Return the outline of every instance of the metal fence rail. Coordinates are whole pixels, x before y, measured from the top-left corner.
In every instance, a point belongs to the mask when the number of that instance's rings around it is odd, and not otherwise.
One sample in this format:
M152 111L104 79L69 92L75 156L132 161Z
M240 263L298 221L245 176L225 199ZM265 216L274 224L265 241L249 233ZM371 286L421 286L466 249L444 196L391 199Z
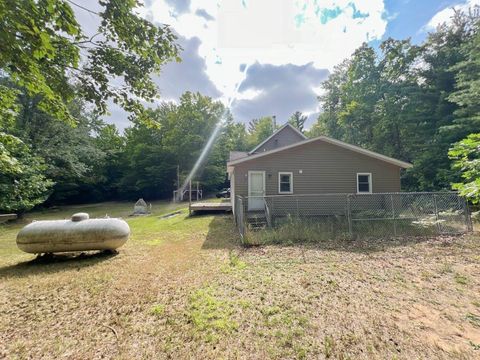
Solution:
M411 192L407 193L342 194L290 195L262 196L264 206L260 207L259 198L255 198L255 210L249 209L249 202L254 198L236 196L235 207L235 220L240 233L243 237L248 229L269 228L276 228L287 225L293 220L304 223L305 225L326 222L338 232L348 234L351 238L362 237L406 236L462 233L472 230L471 221L466 201L455 192Z

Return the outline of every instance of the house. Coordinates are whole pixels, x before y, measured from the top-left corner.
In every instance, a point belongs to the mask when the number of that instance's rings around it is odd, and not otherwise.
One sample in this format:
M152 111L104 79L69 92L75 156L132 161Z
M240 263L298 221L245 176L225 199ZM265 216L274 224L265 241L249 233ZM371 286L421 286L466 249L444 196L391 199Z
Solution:
M231 183L232 208L235 209L235 196L249 197L246 210L253 211L264 209L264 203L263 196L274 196L333 194L347 193L362 194L393 192L400 192L400 169L410 168L412 164L389 157L334 139L324 136L308 139L300 132L289 124L285 124L272 135L248 153L235 152L231 154L230 160L227 164L227 169Z

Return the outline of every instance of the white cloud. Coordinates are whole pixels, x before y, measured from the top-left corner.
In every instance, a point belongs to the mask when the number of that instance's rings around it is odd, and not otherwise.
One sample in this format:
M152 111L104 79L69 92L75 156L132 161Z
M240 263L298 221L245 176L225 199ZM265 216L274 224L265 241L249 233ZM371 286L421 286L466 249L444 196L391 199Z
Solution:
M239 95L232 106L232 110L237 119L242 122L247 122L253 118L269 115L276 115L279 123L283 123L297 110L309 115L309 123L314 119L318 109L317 95L313 89L328 77L328 70L315 68L312 63L301 65L277 65L256 63L247 68L246 77L239 89Z
M460 11L468 11L469 8L473 8L475 6L480 6L480 0L465 0L467 1L462 1L455 5L444 9L435 14L429 21L421 30L426 32L434 30L440 25L444 23L449 23L451 20L455 10Z
M201 41L198 54L205 59L207 75L223 94L225 99L233 96L236 85L244 79L244 75L239 69L239 64L252 64L256 62L277 65L289 64L302 65L312 62L315 67L330 69L353 52L363 42L382 38L387 26L384 0L324 0L320 1L276 0L247 1L237 0L191 0L189 6L190 12L178 13L163 0L149 0L142 12L152 20L171 25L182 36L187 38L198 37ZM200 10L206 11L213 19L207 19L194 13Z
M235 100L251 100L263 94L263 90L253 89L248 89L244 91L237 94L237 95L235 98Z

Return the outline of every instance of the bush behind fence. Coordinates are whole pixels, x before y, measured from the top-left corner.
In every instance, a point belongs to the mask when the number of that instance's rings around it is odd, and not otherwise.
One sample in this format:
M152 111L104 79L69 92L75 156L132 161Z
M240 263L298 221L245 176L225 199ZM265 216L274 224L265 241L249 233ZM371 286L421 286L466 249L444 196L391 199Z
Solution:
M429 235L442 234L458 234L473 230L466 200L454 192L413 192L407 193L342 194L296 195L267 196L259 198L235 196L235 220L240 233L243 239L247 231L262 228L281 229L299 227L309 228L308 233L320 237L328 233L332 236L346 236L350 238ZM255 203L255 210L249 209L249 204L253 199Z

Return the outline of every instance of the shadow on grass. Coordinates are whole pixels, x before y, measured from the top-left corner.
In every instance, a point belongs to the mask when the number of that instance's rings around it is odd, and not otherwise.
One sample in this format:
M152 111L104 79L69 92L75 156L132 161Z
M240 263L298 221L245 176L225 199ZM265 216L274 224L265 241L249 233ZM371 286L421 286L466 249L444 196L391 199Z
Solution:
M224 213L214 217L214 219L210 223L208 228L208 232L205 240L202 246L202 250L215 249L227 249L229 250L237 248L241 246L240 236L235 226L232 215Z
M53 273L66 270L75 269L79 270L86 267L92 266L101 262L109 260L118 255L118 252L106 251L100 251L98 252L54 254L38 256L31 260L0 268L0 278L20 278L32 275Z

